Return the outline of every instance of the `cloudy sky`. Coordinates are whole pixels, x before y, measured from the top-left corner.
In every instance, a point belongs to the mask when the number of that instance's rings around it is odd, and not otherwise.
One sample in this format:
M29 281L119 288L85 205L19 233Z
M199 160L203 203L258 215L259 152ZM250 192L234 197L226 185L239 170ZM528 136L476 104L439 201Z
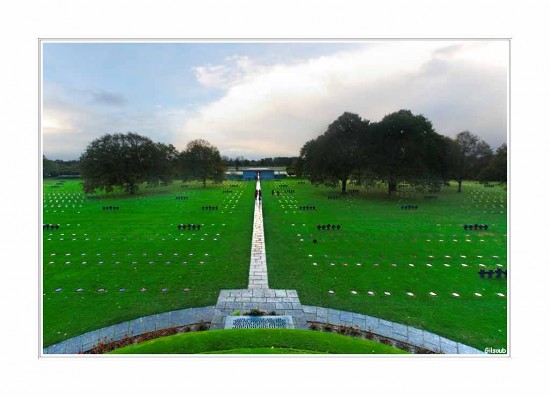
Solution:
M180 150L192 139L203 138L218 146L223 156L242 156L252 159L275 156L295 156L306 141L324 132L329 124L345 111L353 112L368 120L377 121L387 114L400 109L409 109L430 119L438 133L453 137L460 131L468 130L484 139L494 148L505 142L507 135L508 41L404 41L314 42L251 42L125 43L43 42L42 118L43 154L50 159L77 159L91 141L107 133L136 132L159 142L172 143Z

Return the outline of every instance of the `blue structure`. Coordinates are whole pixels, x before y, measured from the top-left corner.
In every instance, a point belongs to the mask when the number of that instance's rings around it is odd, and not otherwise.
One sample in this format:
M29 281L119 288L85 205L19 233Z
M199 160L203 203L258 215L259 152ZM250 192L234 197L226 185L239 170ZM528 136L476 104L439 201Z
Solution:
M273 169L267 168L248 168L243 170L242 179L245 180L256 180L257 178L258 173L259 173L262 180L266 180L275 179L275 172Z

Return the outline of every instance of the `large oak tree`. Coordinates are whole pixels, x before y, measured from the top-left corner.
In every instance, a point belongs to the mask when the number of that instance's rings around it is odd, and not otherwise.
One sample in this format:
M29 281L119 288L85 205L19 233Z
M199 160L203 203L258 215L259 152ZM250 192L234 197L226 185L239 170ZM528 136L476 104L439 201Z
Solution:
M361 165L362 153L360 145L361 135L366 134L369 121L363 120L357 114L346 112L328 126L327 131L315 139L308 141L300 150L300 167L312 183L334 185L341 182L342 193L346 192L348 179Z
M216 182L221 182L225 177L225 167L223 164L222 158L218 149L207 141L202 139L199 139L189 142L185 150L180 155L180 167L183 179L193 179L202 181L205 187L207 179L212 179Z
M128 195L138 193L140 183L161 179L166 181L170 176L170 169L162 167L163 162L170 159L166 157L176 149L160 144L156 144L150 139L134 133L118 134L107 134L91 142L80 158L81 173L84 180L84 189L85 193L91 193L98 189L102 189L109 193L116 187L122 187Z

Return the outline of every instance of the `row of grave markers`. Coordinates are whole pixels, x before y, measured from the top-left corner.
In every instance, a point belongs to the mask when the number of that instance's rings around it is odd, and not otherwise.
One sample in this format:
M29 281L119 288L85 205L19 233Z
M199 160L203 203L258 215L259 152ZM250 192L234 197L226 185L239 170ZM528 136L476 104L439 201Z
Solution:
M450 292L449 294L453 296L454 297L459 297L463 296L456 292ZM427 294L433 297L439 296L438 295L438 293L432 291ZM367 291L367 295L371 296L375 296L377 292L371 291ZM406 295L412 297L416 296L418 295L412 292L406 292ZM393 294L389 291L385 291L384 290L383 295L388 296L392 296ZM484 295L478 292L476 292L472 294L477 297L481 297ZM360 293L354 290L349 291L352 295L356 295ZM506 295L502 293L496 293L494 294L500 297L505 297ZM337 293L333 290L329 290L328 293L329 295L333 295Z

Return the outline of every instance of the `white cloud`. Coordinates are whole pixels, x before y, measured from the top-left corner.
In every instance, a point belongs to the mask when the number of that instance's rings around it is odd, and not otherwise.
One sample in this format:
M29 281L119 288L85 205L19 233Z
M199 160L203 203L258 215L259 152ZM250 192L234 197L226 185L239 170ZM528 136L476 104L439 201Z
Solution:
M78 158L84 151L86 147L91 141L109 133L118 133L135 132L149 137L156 142L171 143L176 141L176 133L190 112L185 109L166 108L160 105L154 105L147 111L138 111L131 108L123 109L116 107L109 111L99 108L87 106L71 99L72 92L66 92L62 87L49 84L43 92L48 93L45 97L41 120L44 154L47 158L70 160Z
M464 129L468 129L495 146L506 140L506 110L508 46L506 42L406 42L381 42L365 46L357 50L338 53L292 64L256 65L249 59L230 58L226 64L195 68L197 78L204 86L227 89L225 95L220 99L198 109L196 115L187 120L181 129L180 147L189 137L200 136L217 145L224 154L260 157L274 155L296 155L304 142L323 132L328 124L345 111L355 112L375 122L388 113L404 108L423 114L434 122L434 126L439 132L452 136Z

